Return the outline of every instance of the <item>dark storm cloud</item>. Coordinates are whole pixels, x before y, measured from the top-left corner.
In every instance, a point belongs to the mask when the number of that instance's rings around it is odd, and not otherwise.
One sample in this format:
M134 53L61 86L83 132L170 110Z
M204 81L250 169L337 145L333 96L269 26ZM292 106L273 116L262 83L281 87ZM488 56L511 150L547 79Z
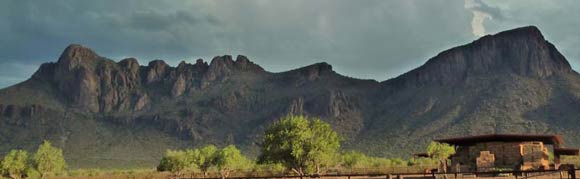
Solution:
M383 80L393 77L420 65L439 52L448 48L467 43L475 39L471 32L472 10L485 12L494 18L484 23L490 33L523 25L538 25L548 39L555 43L575 65L580 54L580 50L576 50L580 41L577 9L580 3L576 1L539 2L519 1L473 1L481 4L468 9L463 1L415 1L411 0L391 1L374 0L364 1L328 0L312 1L308 0L276 1L257 0L245 1L230 1L214 0L200 1L112 0L91 1L87 0L5 0L0 3L0 88L28 78L41 63L55 60L67 44L76 43L92 48L101 55L117 60L128 56L137 57L142 64L154 59L165 59L172 65L184 59L190 61L202 57L207 60L215 55L230 54L244 54L270 71L282 71L322 61L330 62L339 73L355 77Z
M211 16L200 16L187 11L169 12L159 12L152 10L148 10L146 11L139 11L130 13L127 18L116 16L102 16L100 20L103 20L108 22L115 27L128 28L136 30L153 31L163 31L179 25L194 26L197 24L210 23L208 24L218 25L220 21Z
M219 24L219 21L209 15L195 9L178 8L167 4L154 1L70 1L58 0L56 1L10 1L8 5L2 6L2 11L8 15L0 17L5 24L1 24L9 31L5 33L9 41L2 42L1 52L4 56L19 60L33 60L37 61L47 60L49 54L57 53L69 43L81 43L107 54L113 54L113 50L117 50L121 53L134 52L137 56L142 55L147 56L157 54L169 54L183 50L183 31L190 30L191 34L196 32L195 28L201 30ZM40 52L31 52L30 50L38 51Z

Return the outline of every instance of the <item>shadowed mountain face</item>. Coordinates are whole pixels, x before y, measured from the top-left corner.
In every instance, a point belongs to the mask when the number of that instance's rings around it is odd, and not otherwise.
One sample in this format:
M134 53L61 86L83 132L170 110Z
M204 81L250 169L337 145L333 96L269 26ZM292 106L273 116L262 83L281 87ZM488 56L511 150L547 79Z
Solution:
M546 41L536 27L524 27L484 37L471 43L442 52L420 67L393 79L382 82L349 78L334 72L329 64L320 63L281 73L269 73L245 57L217 56L208 63L198 59L195 65L183 62L174 68L159 59L142 66L135 59L129 58L117 62L101 57L89 49L79 45L72 45L66 48L56 63L44 63L29 80L0 91L0 151L5 152L12 148L32 149L45 138L64 148L65 156L73 167L154 166L164 149L189 147L212 143L220 145L237 144L248 154L256 154L256 144L264 128L279 117L290 113L317 116L328 122L345 138L344 147L382 156L401 157L423 150L429 140L439 137L475 134L504 133L562 133L569 145L580 145L580 137L576 133L580 127L580 77L553 45Z

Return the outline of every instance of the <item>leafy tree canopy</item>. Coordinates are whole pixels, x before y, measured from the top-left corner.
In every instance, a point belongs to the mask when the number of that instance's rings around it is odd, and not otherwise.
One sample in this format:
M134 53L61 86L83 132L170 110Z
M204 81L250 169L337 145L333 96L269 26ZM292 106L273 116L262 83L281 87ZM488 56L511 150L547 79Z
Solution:
M157 167L158 171L170 171L177 174L178 175L180 175L181 171L183 170L190 165L190 162L189 162L185 152L183 151L179 151L167 150L160 162L159 166Z
M65 172L66 167L66 163L63 154L62 150L58 148L52 146L50 142L45 140L39 147L33 157L34 163L36 170L40 173L43 178L47 176L47 175L58 174Z
M219 149L214 145L207 145L203 147L198 149L188 151L188 155L191 159L191 160L195 165L197 167L203 171L205 174L210 168L210 167L214 166L216 158L216 154L218 153Z
M22 178L23 174L27 167L28 155L29 154L25 151L21 150L11 150L4 158L1 162L0 169L3 175L7 175L11 177L12 178L18 179Z
M435 158L441 160L445 160L455 153L455 148L452 146L448 144L436 142L432 142L428 145L427 150L428 154L433 158Z
M297 174L302 175L309 173L320 173L320 168L332 164L337 156L341 140L336 132L332 130L329 124L317 118L309 118L305 116L296 116L290 115L281 118L280 120L274 123L266 129L261 145L261 154L259 158L261 163L280 163L291 169Z
M241 153L234 145L230 145L224 148L216 154L215 163L220 172L222 178L228 177L231 172L236 169L247 169L252 167L252 161L248 159L243 155Z

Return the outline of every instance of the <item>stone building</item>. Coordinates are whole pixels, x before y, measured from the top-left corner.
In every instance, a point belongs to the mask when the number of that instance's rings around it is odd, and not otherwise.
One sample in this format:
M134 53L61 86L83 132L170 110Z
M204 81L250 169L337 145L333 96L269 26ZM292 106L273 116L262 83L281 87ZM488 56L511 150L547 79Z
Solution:
M450 167L452 171L470 172L475 171L510 170L529 170L558 168L561 155L578 155L580 149L574 148L566 148L562 147L563 139L560 135L527 135L505 134L494 134L490 135L484 135L463 137L440 139L435 140L435 141L452 145L456 147L456 153L451 156L451 163ZM550 150L554 155L554 162L552 166L549 160Z

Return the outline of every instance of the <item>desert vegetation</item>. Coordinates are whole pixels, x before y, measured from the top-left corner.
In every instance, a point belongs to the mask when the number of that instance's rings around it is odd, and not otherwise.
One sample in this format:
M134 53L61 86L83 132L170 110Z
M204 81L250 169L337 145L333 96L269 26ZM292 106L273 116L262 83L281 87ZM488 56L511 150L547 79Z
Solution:
M221 148L214 145L207 145L202 147L180 150L166 150L156 169L68 169L61 149L55 147L48 141L44 141L33 154L23 150L12 150L4 156L0 164L0 178L89 178L93 177L118 178L163 178L170 175L174 176L193 175L203 177L217 177L226 178L234 175L239 176L292 175L312 175L343 171L355 172L362 169L366 172L375 169L416 166L432 168L437 166L437 160L425 158L408 160L383 158L369 156L357 151L341 151L341 144L342 138L332 129L330 125L320 119L303 116L288 115L271 124L265 131L260 142L260 155L255 157L246 156L234 145L229 145Z
M269 126L265 131L259 144L260 148L260 155L254 157L245 155L234 145L219 147L215 145L207 145L202 147L179 150L167 150L164 154L156 168L144 169L77 169L67 170L67 166L61 149L52 146L49 141L44 141L33 154L23 150L13 150L3 156L0 166L1 177L17 179L24 178L90 178L94 177L105 178L164 178L171 176L217 177L226 178L234 176L268 176L297 175L302 176L338 173L361 174L368 174L386 172L422 172L429 169L434 169L447 164L449 156L455 152L453 147L446 144L432 142L425 148L430 158L414 158L408 159L373 157L357 151L346 151L341 148L342 138L333 130L329 124L317 118L302 116L289 115L281 118ZM578 164L580 159L572 157L563 158L563 163L571 163Z
M261 153L255 160L243 155L235 146L231 145L220 149L213 145L208 145L200 148L181 150L167 150L156 170L170 172L177 176L186 173L202 173L205 178L211 173L216 173L222 178L226 178L234 172L243 175L256 175L265 173L271 175L316 175L331 172L377 168L418 166L431 168L437 166L438 160L425 158L408 160L372 157L356 151L341 151L341 137L331 128L329 124L317 118L290 115L284 117L270 125L265 131L260 144ZM429 148L433 155L441 156L450 155L447 146L436 143Z
M51 176L55 176L64 175L66 172L66 163L61 149L53 147L49 141L44 141L38 148L34 154L30 155L27 151L21 150L12 150L4 157L0 163L0 171L3 177L8 177L13 179L28 178L45 178Z

